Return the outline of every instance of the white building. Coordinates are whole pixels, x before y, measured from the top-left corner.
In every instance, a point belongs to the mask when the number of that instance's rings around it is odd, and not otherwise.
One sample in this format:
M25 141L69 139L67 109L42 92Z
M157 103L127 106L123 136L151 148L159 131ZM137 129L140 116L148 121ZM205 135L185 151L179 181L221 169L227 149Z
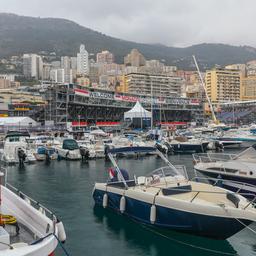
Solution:
M52 69L50 72L50 80L56 83L65 83L65 77L64 73L65 75L64 69Z
M80 75L89 75L89 56L87 51L86 50L84 44L80 45L80 51L77 55L77 73Z
M23 57L23 73L25 77L30 78L40 79L42 78L43 68L43 64L42 57L36 54L24 54Z
M73 81L72 71L71 66L71 58L67 56L63 56L65 57L61 57L61 69L64 69L64 79L65 83L72 83Z

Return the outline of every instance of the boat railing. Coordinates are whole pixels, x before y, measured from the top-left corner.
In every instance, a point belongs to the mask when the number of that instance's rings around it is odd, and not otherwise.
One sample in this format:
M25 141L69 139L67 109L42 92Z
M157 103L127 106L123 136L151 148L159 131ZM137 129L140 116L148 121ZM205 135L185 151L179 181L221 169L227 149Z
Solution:
M234 159L237 155L235 154L228 154L210 153L198 153L193 155L192 154L194 162L197 163L203 162L204 163L213 162L222 161L226 161Z
M54 222L56 223L57 219L56 215L51 211L40 203L27 195L19 190L15 187L8 183L5 183L6 187L11 190L11 191L17 195L27 203L37 210L38 210L43 214L47 216L49 218Z
M0 173L4 174L1 177L1 185L2 185L9 189L30 205L37 210L38 210L43 214L50 218L52 221L56 223L57 219L56 215L51 211L47 208L37 201L28 196L24 193L19 190L18 189L7 182L7 169L3 167L0 167Z

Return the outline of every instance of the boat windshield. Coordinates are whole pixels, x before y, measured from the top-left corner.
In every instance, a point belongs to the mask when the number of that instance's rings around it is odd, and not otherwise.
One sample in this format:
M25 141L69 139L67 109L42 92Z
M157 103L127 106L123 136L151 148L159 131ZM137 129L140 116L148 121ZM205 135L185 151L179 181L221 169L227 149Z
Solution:
M242 160L251 161L249 162L254 161L255 163L255 159L256 153L255 146L253 146L245 150L233 158L233 160Z
M72 150L79 149L79 147L76 141L72 139L67 139L63 141L63 149Z
M187 174L185 166L175 166L175 170L173 167L169 166L166 166L159 168L150 173L149 177L154 177L156 176L160 178L164 177L173 176L171 177L178 176L184 176L182 177L187 178Z

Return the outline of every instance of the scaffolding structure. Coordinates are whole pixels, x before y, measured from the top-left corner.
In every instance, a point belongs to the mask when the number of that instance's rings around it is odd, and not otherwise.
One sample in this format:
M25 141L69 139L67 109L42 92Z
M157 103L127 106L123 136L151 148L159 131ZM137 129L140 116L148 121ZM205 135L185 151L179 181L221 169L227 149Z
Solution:
M87 97L75 93L75 90L72 85L53 85L46 90L45 99L48 102L45 108L45 120L53 122L55 127L60 127L65 126L67 122L78 121L84 121L90 124L94 124L98 121L122 121L124 113L134 106L135 102L127 101L122 101L115 99L114 92L105 92L94 90L92 90L92 97L87 96ZM153 103L151 107L151 101L145 102L141 102L144 108L150 111L152 110L154 122L164 121L165 122L178 121L176 120L187 122L197 122L199 123L203 121L203 108L201 103L197 104L191 104L189 100L180 98L166 98L166 100L161 103Z

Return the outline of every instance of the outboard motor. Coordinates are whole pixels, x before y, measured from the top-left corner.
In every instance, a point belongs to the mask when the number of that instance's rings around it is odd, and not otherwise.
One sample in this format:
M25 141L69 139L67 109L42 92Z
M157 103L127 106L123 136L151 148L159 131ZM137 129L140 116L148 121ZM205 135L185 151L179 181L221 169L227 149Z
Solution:
M27 156L25 152L22 148L18 148L18 152L19 164L21 166L23 166L26 158Z
M222 143L218 141L215 141L215 150L218 152L222 152L224 149L224 147Z
M167 154L172 154L173 153L173 149L171 145L167 142L164 142L164 144L167 148L168 149Z
M166 145L162 145L158 143L157 142L155 146L161 153L166 154L168 153L168 149Z
M46 163L50 163L51 159L49 149L48 151L46 148L45 153L46 158L45 159Z
M82 158L82 162L83 160L88 161L89 159L89 154L90 156L89 151L87 148L81 147L80 148L80 153Z
M110 160L108 156L109 151L110 149L109 145L105 145L104 150L105 157L105 161L109 161Z

